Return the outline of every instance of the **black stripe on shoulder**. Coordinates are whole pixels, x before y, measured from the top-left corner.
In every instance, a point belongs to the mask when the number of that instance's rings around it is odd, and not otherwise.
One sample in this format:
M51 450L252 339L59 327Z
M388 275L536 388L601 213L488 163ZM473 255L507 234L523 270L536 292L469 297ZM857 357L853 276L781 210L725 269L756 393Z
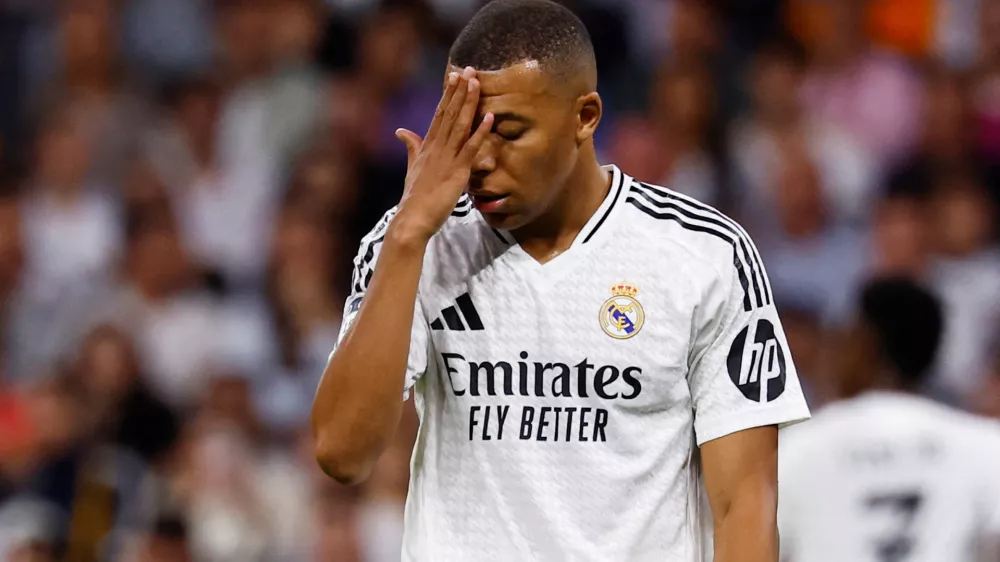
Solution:
M377 245L383 241L389 224L398 210L394 208L386 212L371 231L362 241L358 256L355 260L355 265L352 277L353 291L358 294L367 288L367 283L371 277L372 262L374 258Z
M657 210L650 207L648 202L630 193L626 200L642 212L656 219L674 221L686 230L707 234L718 238L726 242L732 247L738 276L743 292L743 305L745 312L754 309L750 298L749 283L744 268L737 255L737 248L734 240L716 229L692 223L687 220L682 216L666 210Z
M737 222L718 210L686 195L647 184L641 182L641 186L668 197L705 215L711 216L727 224L733 232L737 234L745 247L743 249L745 254L749 253L753 260L752 266L760 275L765 300L770 305L773 301L773 293L766 275L761 256L752 239L743 227Z
M356 263L353 275L353 287L355 292L359 293L365 290L371 278L373 270L372 264L375 254L376 247L383 241L385 237L384 231L380 236L368 241L364 246L365 252Z
M720 212L695 200L665 189L642 183L634 183L633 192L639 194L655 208L664 209L672 209L690 219L710 224L732 236L733 243L737 245L750 271L757 307L772 303L772 299L763 266L755 247L746 232L736 223Z
M469 215L473 209L472 200L464 194L457 203L455 208L451 214L454 217L463 217Z

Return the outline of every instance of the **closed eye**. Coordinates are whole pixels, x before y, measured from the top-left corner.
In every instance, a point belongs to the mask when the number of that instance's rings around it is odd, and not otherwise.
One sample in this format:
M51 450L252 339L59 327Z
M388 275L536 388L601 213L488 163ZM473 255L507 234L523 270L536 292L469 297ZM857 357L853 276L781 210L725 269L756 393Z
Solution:
M495 131L496 134L505 140L510 141L514 141L520 138L525 134L526 130L520 130L515 132L505 131Z

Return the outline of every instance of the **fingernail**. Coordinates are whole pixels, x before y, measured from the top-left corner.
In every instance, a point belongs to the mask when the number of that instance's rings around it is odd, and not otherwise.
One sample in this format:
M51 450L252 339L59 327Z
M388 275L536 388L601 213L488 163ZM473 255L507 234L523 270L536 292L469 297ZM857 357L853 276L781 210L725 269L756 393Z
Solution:
M449 74L448 81L449 85L453 85L457 84L459 76L457 72L453 72Z
M471 79L474 75L475 74L475 70L472 66L468 66L464 68L463 73L463 77L467 80Z
M478 80L474 79L473 79L468 82L468 91L470 92L474 91L474 89L478 87Z

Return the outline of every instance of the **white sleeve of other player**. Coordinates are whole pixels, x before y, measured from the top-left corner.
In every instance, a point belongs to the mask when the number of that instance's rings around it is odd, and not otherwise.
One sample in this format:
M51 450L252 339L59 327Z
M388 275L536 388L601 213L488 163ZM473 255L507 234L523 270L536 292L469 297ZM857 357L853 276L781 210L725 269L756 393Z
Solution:
M387 212L371 232L363 238L357 255L354 262L351 293L346 302L342 324L337 342L337 347L344 340L360 309L361 304L370 284L388 225L395 213L395 209ZM403 391L403 399L407 398L411 389L427 370L428 350L430 340L428 323L421 307L419 293L414 312L406 374ZM336 345L330 357L331 359L336 350Z
M695 340L690 352L688 382L695 412L694 427L698 445L741 430L770 425L784 426L808 419L810 415L800 385L784 332L767 287L766 273L762 270L746 273L740 260L736 260L737 265L728 264L722 273L729 272L708 288L696 313L693 332ZM759 291L742 281L752 277ZM748 291L755 293L748 298Z
M985 455L985 460L982 472L985 489L981 499L982 521L982 535L981 539L982 559L992 562L1000 561L1000 425L991 421L987 425L987 429L981 442L977 443L978 447Z

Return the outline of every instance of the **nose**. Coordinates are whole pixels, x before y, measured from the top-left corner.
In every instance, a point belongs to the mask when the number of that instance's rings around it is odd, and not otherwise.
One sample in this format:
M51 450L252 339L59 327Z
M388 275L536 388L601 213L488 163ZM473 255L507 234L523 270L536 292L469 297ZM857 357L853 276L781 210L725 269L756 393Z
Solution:
M494 144L491 139L487 139L481 146L479 151L474 158L471 170L473 177L481 179L495 170L497 162Z

